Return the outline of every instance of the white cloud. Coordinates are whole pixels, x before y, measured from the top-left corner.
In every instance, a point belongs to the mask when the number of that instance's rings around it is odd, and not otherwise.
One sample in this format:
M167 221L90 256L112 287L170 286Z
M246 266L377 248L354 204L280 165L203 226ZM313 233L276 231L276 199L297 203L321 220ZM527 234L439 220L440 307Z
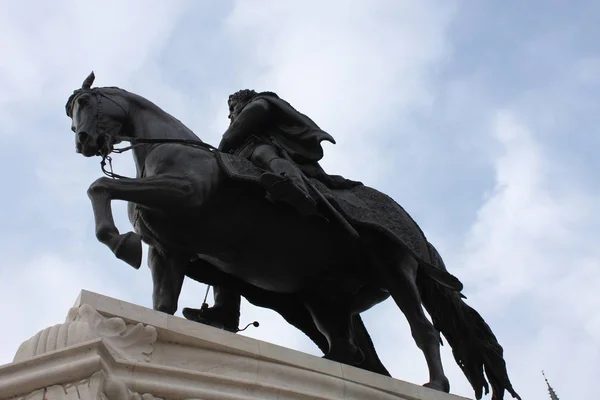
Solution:
M125 3L112 0L103 3L102 7L77 1L66 0L51 5L40 2L27 2L13 3L6 6L0 39L0 45L3 49L3 58L12 62L4 63L0 76L0 86L10 102L40 102L52 96L68 97L65 87L75 89L93 68L99 73L98 81L109 82L122 81L152 59L169 39L169 33L181 6L180 1L166 3L157 1L129 1Z
M11 361L19 345L40 330L63 321L69 309L73 304L81 289L87 289L115 297L122 297L127 285L122 282L115 282L107 273L100 273L90 261L83 258L69 261L54 253L47 253L34 256L29 260L16 265L11 263L12 260L4 260L12 265L3 267L0 271L0 275L2 282L2 296L4 304L2 308L2 317L5 322L3 326L3 342L0 348L0 359L2 363Z
M323 166L330 171L374 183L389 171L390 164L381 157L389 137L407 134L398 123L412 110L428 106L432 98L430 78L438 63L442 63L449 50L444 34L452 15L452 3L441 4L430 1L359 1L345 2L343 6L336 2L309 1L299 2L239 1L228 19L228 26L246 52L248 63L243 65L239 79L248 87L276 92L334 136L339 143L334 146L326 145Z
M544 368L555 372L554 384L573 389L581 380L580 374L599 373L598 355L600 351L600 298L596 295L600 282L600 252L595 242L598 236L586 237L592 229L597 232L600 221L598 217L598 200L569 181L569 166L560 164L560 160L548 158L534 135L511 110L500 110L493 122L493 134L500 148L494 163L496 175L496 186L482 207L465 243L461 267L452 269L465 283L465 290L470 302L490 323L504 346L513 383L523 398L534 398L540 388L530 383L539 380L539 371ZM563 167L562 180L551 173L557 163ZM593 397L592 392L582 388L576 393L588 393L587 399Z
M224 23L183 33L222 50L225 56L189 49L185 57L173 50L175 61L188 63L195 82L175 82L179 77L161 62L161 51L187 41L172 36L180 14L188 9L184 2L108 1L99 6L68 0L53 3L25 2L6 4L0 16L0 44L5 62L0 63L0 138L3 148L16 149L33 172L27 176L6 174L18 186L0 206L5 213L23 212L18 221L38 221L35 231L15 225L1 229L3 264L0 268L3 316L20 324L6 335L0 353L0 363L11 359L18 344L39 329L60 322L82 287L147 306L152 302L148 269L135 271L119 261L93 235L91 208L84 189L100 175L97 162L73 154L73 140L63 108L66 98L94 68L98 85L116 85L147 97L197 131L201 137L215 143L226 125L226 96L241 87L275 91L337 138L338 145L326 145L324 168L390 192L411 212L416 201L433 223L424 226L435 245L440 248L450 270L463 280L470 304L491 324L505 350L510 374L516 389L527 399L546 396L539 370L545 368L562 397L593 398L590 384L598 374L600 320L598 295L598 197L587 190L585 179L557 151L549 151L550 133L542 127L583 131L576 121L598 102L593 94L599 61L591 56L568 65L567 72L534 87L508 87L495 99L499 73L482 58L470 77L471 66L457 65L445 83L438 76L454 50L448 30L475 23L464 18L454 25L455 3L427 1L317 2L236 1ZM417 383L426 381L424 358L414 344L403 316L390 300L364 315L381 357L394 376ZM261 321L261 327L245 334L319 355L313 344L272 312L243 304L242 322ZM482 203L466 238L451 225L446 233L437 221L449 206L467 215L477 202ZM450 182L453 175L473 183L467 206L451 193L429 199L427 188ZM444 360L454 393L472 397L472 392L445 345ZM204 286L186 281L179 308L201 306ZM115 157L117 172L129 174L134 170L129 154ZM474 60L482 50L470 45L454 59ZM122 205L116 205L117 223L122 230L130 229ZM550 63L551 46L528 46ZM207 77L221 74L224 62L232 74L217 84ZM488 194L480 193L490 171L494 186ZM505 60L509 65L523 53L508 51ZM13 173L15 167L0 159L2 170ZM474 171L490 159L489 171ZM32 245L31 237L45 237L44 242ZM554 64L554 71L564 71L564 64ZM518 36L527 42L527 31ZM509 99L516 92L524 98ZM422 128L422 116L430 126ZM41 199L52 207L40 207ZM586 97L578 96L585 85ZM496 111L500 104L511 108ZM204 66L194 75L196 65Z
M567 182L556 182L549 173L549 163L557 164L560 160L546 160L543 150L527 128L522 125L510 111L499 111L493 123L494 136L501 148L501 154L495 159L496 185L485 203L478 212L478 219L472 227L467 244L468 256L467 260L468 270L479 284L493 284L502 295L513 296L532 288L538 280L553 272L546 263L548 251L552 251L553 264L567 262L572 256L571 252L555 254L560 249L577 248L580 237L572 235L579 229L587 228L586 224L597 223L599 217L589 214L594 199L588 198L576 187L569 187Z
M2 207L17 206L23 220L36 223L35 233L25 232L18 226L3 226L1 233L9 239L2 244L3 262L1 268L2 316L12 323L4 332L0 355L0 363L9 362L20 343L38 330L61 321L83 287L150 306L151 287L138 285L148 279L148 271L138 272L134 280L127 266L121 266L122 271L108 267L119 262L94 239L89 202L85 195L86 185L99 176L98 160L85 160L74 152L73 139L64 110L65 101L92 69L96 71L99 84L125 86L132 75L152 62L166 44L183 5L181 1L166 2L154 1L106 1L101 5L67 0L52 3L25 1L4 4L0 19L0 46L3 51L0 67L0 136L12 134L11 147L21 155L20 161L28 166L32 173L25 176L13 174L14 166L0 161L6 177L11 179L13 197L3 199ZM61 249L62 253L45 252L38 247ZM123 207L117 222L126 222ZM31 237L42 238L43 243L32 242Z

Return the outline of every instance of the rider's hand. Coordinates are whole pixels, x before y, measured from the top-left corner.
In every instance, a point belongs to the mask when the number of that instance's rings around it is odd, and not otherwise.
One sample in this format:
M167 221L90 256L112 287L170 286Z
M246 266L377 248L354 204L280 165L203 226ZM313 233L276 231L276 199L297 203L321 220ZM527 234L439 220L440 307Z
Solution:
M226 153L230 152L232 150L230 144L227 140L223 139L220 143L218 149L220 151Z

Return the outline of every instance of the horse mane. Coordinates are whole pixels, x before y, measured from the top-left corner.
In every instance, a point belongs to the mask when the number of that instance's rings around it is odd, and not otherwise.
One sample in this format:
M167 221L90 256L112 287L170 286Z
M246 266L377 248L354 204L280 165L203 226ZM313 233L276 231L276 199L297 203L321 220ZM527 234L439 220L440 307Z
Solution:
M188 126L169 112L166 111L158 105L145 97L115 86L108 87L101 87L96 89L103 90L109 93L121 94L128 101L135 104L140 107L154 112L160 114L178 124L180 129L185 131L189 134L193 136L194 140L202 141Z
M163 110L157 105L151 101L144 97L128 91L119 87L115 86L106 86L104 87L96 87L88 89L84 89L80 88L75 90L68 99L66 103L65 108L67 116L71 117L72 105L74 101L80 94L89 93L94 94L92 93L103 91L116 92L119 94L124 94L128 100L135 102L147 108L152 108L156 110L156 111L160 111L168 115L170 115Z
M93 93L100 90L105 89L110 89L124 92L131 95L132 94L124 89L114 86L107 87L98 87L87 89L81 88L74 90L72 94L69 97L65 105L65 109L67 116L71 117L72 105L74 101L80 94L89 93Z

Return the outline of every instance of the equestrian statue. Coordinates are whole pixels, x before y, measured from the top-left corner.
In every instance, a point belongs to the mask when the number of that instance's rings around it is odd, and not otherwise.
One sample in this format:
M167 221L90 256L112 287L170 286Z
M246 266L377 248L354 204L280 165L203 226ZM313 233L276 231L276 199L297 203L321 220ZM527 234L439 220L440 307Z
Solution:
M323 157L322 141L336 142L313 121L272 92L240 91L229 97L231 123L217 149L199 139L188 127L147 99L116 87L94 87L92 72L66 102L66 114L71 118L77 152L87 157L100 156L103 171L108 175L93 182L87 192L92 204L97 240L109 247L116 257L138 269L142 261L142 241L149 246L148 263L153 279L153 309L174 315L185 276L215 287L215 305L210 308L183 310L186 318L238 332L240 295L256 306L271 308L313 340L328 359L387 375L359 314L391 297L407 319L416 344L422 351L430 374L425 386L446 392L451 389L440 358L441 333L452 348L454 358L473 387L477 400L492 389L492 400L502 400L506 391L519 400L510 382L501 346L483 318L463 301L462 283L448 272L440 256L408 213L390 197L361 183L325 173L318 163ZM123 177L106 168L112 154L131 150L136 166L136 178ZM112 200L128 201L128 215L134 231L121 234L114 223L111 207ZM120 142L130 142L127 148L115 148ZM431 316L432 322L426 317L423 306Z

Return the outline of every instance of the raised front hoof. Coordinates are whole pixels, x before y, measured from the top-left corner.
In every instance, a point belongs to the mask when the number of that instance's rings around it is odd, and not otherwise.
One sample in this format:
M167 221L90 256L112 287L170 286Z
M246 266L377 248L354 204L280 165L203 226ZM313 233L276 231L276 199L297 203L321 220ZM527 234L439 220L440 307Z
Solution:
M422 386L426 387L440 391L447 393L449 393L450 389L450 385L448 379L444 378L445 379L435 380L427 383Z
M117 258L127 263L136 269L140 269L142 258L142 244L141 237L137 234L133 232L129 232L119 236L114 252Z

